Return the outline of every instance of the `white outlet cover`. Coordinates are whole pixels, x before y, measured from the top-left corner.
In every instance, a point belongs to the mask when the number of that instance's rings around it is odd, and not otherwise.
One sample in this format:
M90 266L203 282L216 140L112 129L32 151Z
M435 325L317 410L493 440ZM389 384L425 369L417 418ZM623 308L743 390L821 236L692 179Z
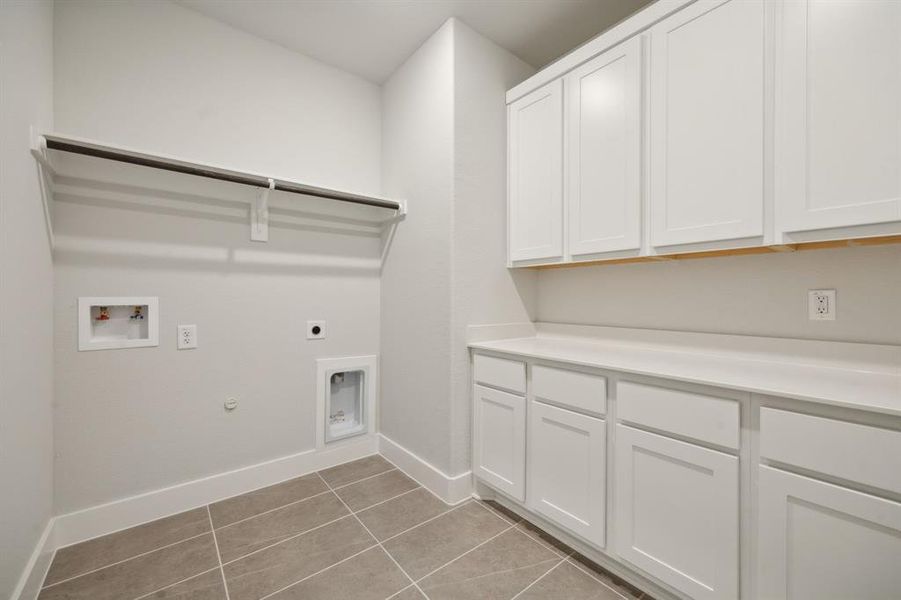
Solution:
M313 321L307 321L307 340L326 339L326 321L322 320L317 320ZM313 331L318 327L318 333Z
M808 314L809 320L828 321L832 321L836 319L836 290L832 289L820 289L816 290L809 290L808 301Z
M178 350L194 349L198 347L197 332L197 325L179 325L177 328L177 346Z

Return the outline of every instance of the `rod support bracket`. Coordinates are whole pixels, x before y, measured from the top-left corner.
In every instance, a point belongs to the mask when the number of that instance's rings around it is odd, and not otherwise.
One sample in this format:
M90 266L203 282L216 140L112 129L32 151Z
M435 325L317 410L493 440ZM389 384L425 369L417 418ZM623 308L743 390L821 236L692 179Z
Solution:
M251 241L269 242L269 195L271 191L275 189L275 182L273 178L268 178L268 188L263 188L255 199L251 208Z

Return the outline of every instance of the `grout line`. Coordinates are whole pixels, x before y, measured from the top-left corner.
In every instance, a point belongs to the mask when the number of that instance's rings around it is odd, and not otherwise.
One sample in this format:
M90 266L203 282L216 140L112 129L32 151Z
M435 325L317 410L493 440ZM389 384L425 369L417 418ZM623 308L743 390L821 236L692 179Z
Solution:
M339 565L356 557L377 547L377 543L366 548L333 564L323 568L301 579L259 598L259 600L265 600L288 589Z
M398 469L392 465L391 468L373 475L367 476L357 480L337 486L333 487L325 481L323 477L319 474L320 472L315 472L329 487L331 491L335 491L364 481L378 477L399 469Z
M561 558L556 564L543 574L511 598L511 600L515 600L518 598L530 588L536 584L549 574L556 569L566 561L568 557Z
M171 588L186 582L190 580L201 576L211 572L220 568L218 567L214 567L205 571L204 571L168 585L164 587L150 592L146 594L139 596L133 600L141 600L149 597L157 593Z
M417 528L454 511L468 504L468 501L464 503L456 506L453 506L442 512L418 524L408 528L383 540L382 543L385 543L391 540Z
M224 563L223 566L226 566L250 556L264 551L281 544L310 533L324 527L328 526L353 515L351 514L347 514L304 531L297 533L261 548L255 550L246 554L244 554Z
M221 526L217 529L221 530L250 520L276 511L288 507L329 493L332 490L325 490L325 491L314 494L276 507L271 509L269 509ZM211 521L211 527L212 525L212 519Z
M383 552L388 557L419 592L428 599L428 597L416 582L398 562L384 547L380 541L372 533L353 511L351 511L353 516L364 529L376 542L378 546ZM335 495L349 511L351 509L336 493ZM331 487L326 481L322 478L323 482L328 486Z
M418 486L382 501L373 504L353 512L353 514L361 513L385 503L389 502L396 499L406 495L412 492L422 489L421 486L416 485Z
M219 565L220 574L224 588L226 600L230 600L227 582L224 573L224 569L218 545L218 542L215 530L213 527L211 512L209 505L206 506L212 530L213 539Z
M588 568L583 566L576 561L572 560L573 551L567 558L567 562L605 587L609 589L625 600L629 600L624 594L613 588L607 583L603 581L595 574L591 572Z
M484 545L515 528L517 524L513 524L503 530L480 543L465 552L427 573L417 580L417 582L425 579L438 571L453 563Z
M210 535L213 531L207 531L154 549L99 567L90 570L68 578L46 585L42 589L48 589L84 576L95 573L104 569L112 567L153 553L206 535Z
M394 593L387 597L385 600L390 600L398 596L402 593L406 591L415 587L414 584L411 584Z

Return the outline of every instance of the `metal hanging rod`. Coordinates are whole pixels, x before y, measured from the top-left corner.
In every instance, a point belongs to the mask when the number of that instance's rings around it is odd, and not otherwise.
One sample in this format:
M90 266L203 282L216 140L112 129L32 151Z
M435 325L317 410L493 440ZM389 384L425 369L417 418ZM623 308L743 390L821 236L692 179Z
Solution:
M95 157L152 168L280 191L393 210L402 215L405 211L405 205L398 201L361 195L248 173L162 156L143 153L89 141L49 134L44 134L47 149Z

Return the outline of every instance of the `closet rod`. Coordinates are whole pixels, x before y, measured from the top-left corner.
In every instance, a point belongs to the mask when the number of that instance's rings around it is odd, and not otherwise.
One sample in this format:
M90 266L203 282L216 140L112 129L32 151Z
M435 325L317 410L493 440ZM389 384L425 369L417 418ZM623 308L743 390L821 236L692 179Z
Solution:
M48 149L100 158L142 166L264 188L270 188L269 178L236 172L215 167L177 161L168 161L164 159L134 152L121 151L111 148L65 139L58 139L48 135L44 137ZM394 210L399 212L403 211L402 204L396 201L375 198L293 182L274 180L274 190Z

